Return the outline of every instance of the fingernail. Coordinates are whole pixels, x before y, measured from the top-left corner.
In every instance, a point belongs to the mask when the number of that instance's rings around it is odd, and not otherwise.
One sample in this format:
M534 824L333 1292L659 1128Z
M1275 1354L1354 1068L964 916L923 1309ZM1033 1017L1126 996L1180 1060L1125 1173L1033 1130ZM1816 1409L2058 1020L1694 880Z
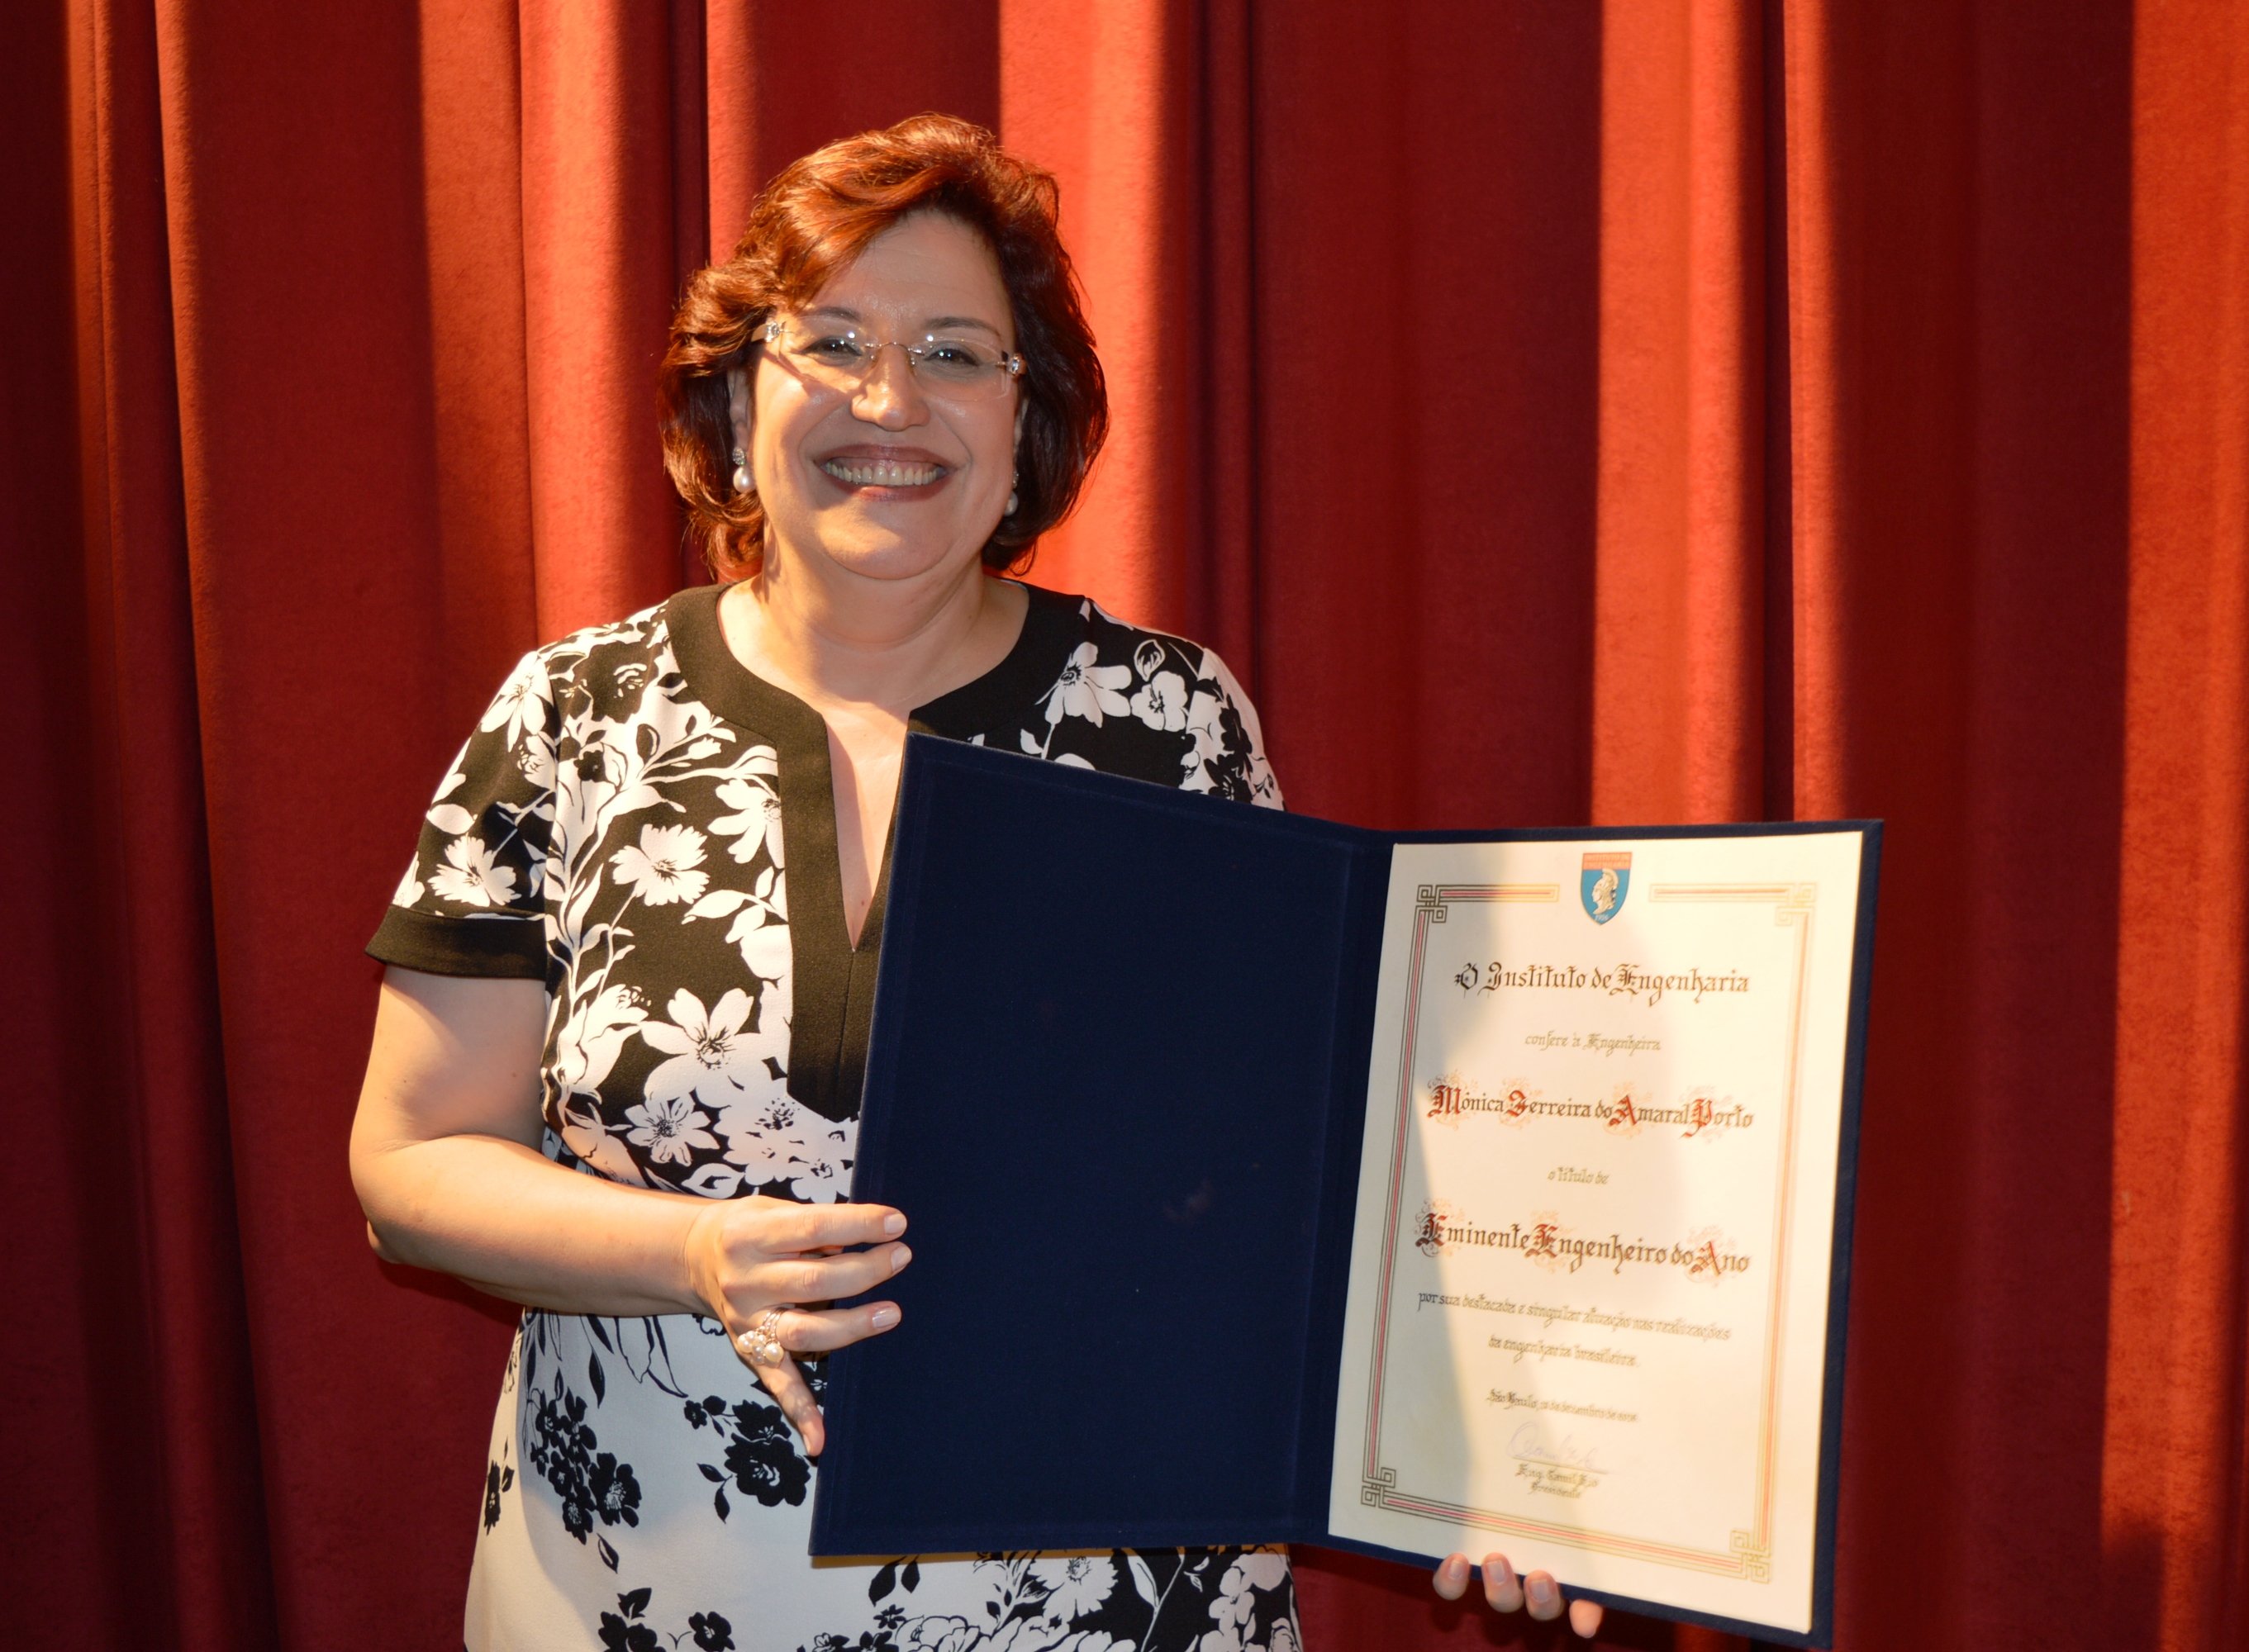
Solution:
M1455 1558L1448 1560L1444 1566L1448 1582L1464 1581L1469 1568L1466 1559Z
M909 1248L902 1244L895 1248L891 1272L894 1273L903 1269L911 1260L911 1253Z
M899 1323L900 1313L897 1307L886 1306L875 1310L871 1316L871 1323L877 1330L886 1330Z
M1533 1602L1542 1607L1550 1604L1555 1597L1555 1587L1551 1580L1541 1579L1530 1581L1527 1586L1527 1594Z
M906 1221L902 1214L892 1212L883 1220L883 1230L886 1236L894 1237L905 1230Z

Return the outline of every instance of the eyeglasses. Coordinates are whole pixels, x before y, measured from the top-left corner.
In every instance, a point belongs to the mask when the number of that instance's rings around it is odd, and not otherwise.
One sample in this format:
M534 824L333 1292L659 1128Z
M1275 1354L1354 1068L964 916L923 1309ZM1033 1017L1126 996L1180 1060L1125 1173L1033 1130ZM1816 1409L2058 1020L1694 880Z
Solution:
M798 318L774 318L765 325L765 342L807 377L842 392L855 392L867 380L883 348L895 344L904 353L923 393L952 401L982 401L1000 398L1025 371L1024 359L980 338L933 331L915 340L878 338L867 329L844 323L815 324Z

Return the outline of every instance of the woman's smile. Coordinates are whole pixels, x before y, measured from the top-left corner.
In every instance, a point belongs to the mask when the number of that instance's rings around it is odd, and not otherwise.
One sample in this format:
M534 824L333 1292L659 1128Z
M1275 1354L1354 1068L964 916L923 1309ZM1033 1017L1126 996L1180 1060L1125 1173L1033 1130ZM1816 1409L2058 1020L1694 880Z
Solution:
M1014 483L1018 394L1008 383L967 394L943 378L927 383L902 340L959 334L1012 350L1014 333L1010 300L994 255L979 231L940 212L918 212L889 227L815 294L809 310L822 327L863 330L873 341L849 374L830 374L821 358L767 345L741 388L736 428L747 429L750 464L766 516L767 567L778 578L793 569L886 579L960 579L973 573L1008 507Z
M914 501L933 497L955 470L924 449L863 443L830 453L817 461L817 469L845 492L871 504Z

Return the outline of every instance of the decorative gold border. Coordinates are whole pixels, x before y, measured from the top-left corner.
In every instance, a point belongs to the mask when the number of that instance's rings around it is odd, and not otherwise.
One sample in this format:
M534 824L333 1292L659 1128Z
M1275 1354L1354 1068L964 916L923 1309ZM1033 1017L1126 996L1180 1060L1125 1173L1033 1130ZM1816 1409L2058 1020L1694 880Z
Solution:
M1396 1470L1381 1463L1382 1388L1406 1149L1414 1114L1412 1079L1429 925L1444 922L1447 903L1455 901L1557 902L1558 885L1418 886L1408 970L1411 988L1400 1051L1398 1098L1370 1373L1360 1502L1393 1511L1756 1582L1770 1580L1788 1255L1785 1241L1794 1196L1803 1020L1818 886L1807 883L1739 884L1652 884L1647 898L1659 903L1716 902L1772 904L1776 924L1797 930L1797 955L1787 1021L1788 1037L1773 1250L1776 1258L1760 1404L1757 1490L1751 1524L1731 1531L1723 1552L1584 1530L1423 1497L1398 1490Z

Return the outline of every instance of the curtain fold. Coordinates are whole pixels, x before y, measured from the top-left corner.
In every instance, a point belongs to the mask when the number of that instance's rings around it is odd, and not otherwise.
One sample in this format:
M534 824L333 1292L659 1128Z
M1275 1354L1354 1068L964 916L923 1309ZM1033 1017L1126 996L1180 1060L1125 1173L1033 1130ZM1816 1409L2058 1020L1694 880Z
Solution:
M272 1634L261 1452L222 1059L174 340L156 23L144 7L103 3L45 11L20 40L41 72L9 100L10 219L23 237L4 264L8 382L0 589L26 643L12 676L27 691L24 755L10 766L18 818L10 909L18 927L0 975L17 1064L10 1107L8 1286L20 1317L5 1356L12 1445L32 1497L6 1565L27 1624L46 1614L96 1645L128 1645L153 1621L171 1645L212 1649Z
M1602 38L1602 107L1632 115L1601 122L1599 407L1595 531L1592 819L1607 823L1752 819L1763 807L1765 378L1764 367L1763 17L1753 0L1720 6L1621 8L1611 10Z
M2126 593L2125 709L2115 1082L2101 1483L2104 1606L2112 1618L2152 1611L2166 1645L2237 1644L2249 1635L2244 1556L2249 1550L2249 1441L2245 1441L2245 1368L2248 1366L2249 1141L2245 1141L2241 968L2249 928L2240 871L2249 854L2249 22L2239 7L2160 7L2141 16L2133 45L2129 490L2133 554Z
M1181 463L1200 355L1187 259L1195 250L1194 198L1201 161L1192 119L1184 119L1199 65L1186 31L1192 8L1166 0L1118 0L1093 7L1069 0L1002 0L1001 10L1001 132L1056 172L1063 189L1063 230L1086 293L1088 319L1103 348L1111 422L1109 438L1081 510L1040 546L1041 577L1073 589L1100 584L1110 605L1159 626L1181 627L1179 579L1186 560L1172 535L1187 474Z
M676 267L675 191L702 196L703 178L679 176L671 138L674 55L667 8L627 0L533 0L519 7L521 120L523 346L538 636L554 636L660 601L678 581L676 509L648 408L671 305L688 271Z
M409 12L168 0L62 0L27 21L0 119L14 246L0 271L0 587L20 627L17 944L0 957L21 1052L7 1115L11 1433L38 1514L0 1562L64 1644L313 1649L448 1642L456 1633L506 1312L369 1256L343 1163L375 974L361 956L435 777L518 652L699 579L657 463L652 375L679 283L734 239L762 181L824 140L930 107L977 118L1053 170L1111 384L1116 432L1078 517L1042 545L1033 576L1216 644L1251 689L1294 806L1389 827L1881 815L1889 822L1861 1141L1839 1566L1839 1647L2230 1648L2249 1633L2249 1145L2243 1137L2249 706L2249 12L2226 0L1845 6L1821 0L1556 6L1228 0L424 1ZM1371 1561L1299 1555L1309 1645L1547 1644ZM1728 1638L1616 1618L1605 1644L1702 1649Z

